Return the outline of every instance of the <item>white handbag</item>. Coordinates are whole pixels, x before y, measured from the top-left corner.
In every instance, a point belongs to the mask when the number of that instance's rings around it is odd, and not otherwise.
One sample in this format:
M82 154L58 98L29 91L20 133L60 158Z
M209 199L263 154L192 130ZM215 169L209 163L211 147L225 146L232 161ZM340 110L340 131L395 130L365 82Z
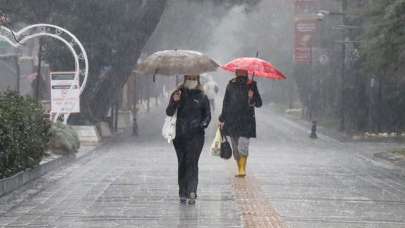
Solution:
M165 119L165 121L162 128L162 135L166 140L167 138L168 143L170 143L175 139L176 135L176 130L177 114L177 110L176 113L172 116L167 116Z

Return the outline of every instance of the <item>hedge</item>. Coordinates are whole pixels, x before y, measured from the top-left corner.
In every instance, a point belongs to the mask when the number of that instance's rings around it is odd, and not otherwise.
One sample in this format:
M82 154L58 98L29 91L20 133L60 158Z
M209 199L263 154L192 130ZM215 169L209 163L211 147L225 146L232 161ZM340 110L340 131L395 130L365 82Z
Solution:
M75 130L72 127L65 125L61 122L56 122L58 123L53 124L50 130L50 134L49 149L55 154L62 155L73 154L77 152L80 147L80 142L79 137Z
M31 98L20 96L13 92L8 91L0 94L0 178L8 177L13 175L28 168L32 168L38 165L44 156L49 138L49 131L50 125L49 121L43 118L43 110L40 104Z

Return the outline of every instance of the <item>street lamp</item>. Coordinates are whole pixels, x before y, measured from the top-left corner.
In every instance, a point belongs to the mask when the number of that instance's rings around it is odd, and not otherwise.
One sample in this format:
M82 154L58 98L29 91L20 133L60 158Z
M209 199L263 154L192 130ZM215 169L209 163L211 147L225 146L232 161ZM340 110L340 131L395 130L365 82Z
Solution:
M350 41L348 37L346 37L346 31L349 30L354 29L358 29L361 27L357 26L348 25L346 24L347 20L347 15L349 15L345 12L347 8L347 0L345 0L341 3L343 3L342 10L344 12L334 12L326 10L319 10L316 14L319 20L323 20L328 16L341 16L344 24L335 26L336 29L341 29L342 31L342 40L340 41L335 41L336 43L340 43L342 48L342 52L341 73L342 86L341 93L341 100L340 121L340 125L339 129L344 132L345 126L345 90L346 58L346 44L349 43L357 43L361 41Z

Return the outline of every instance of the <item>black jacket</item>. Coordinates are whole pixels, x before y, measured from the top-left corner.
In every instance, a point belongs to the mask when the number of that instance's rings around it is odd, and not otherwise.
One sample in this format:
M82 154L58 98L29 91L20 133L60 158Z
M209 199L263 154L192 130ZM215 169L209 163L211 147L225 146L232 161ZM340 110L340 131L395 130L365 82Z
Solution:
M201 89L190 90L182 87L179 89L182 91L181 98L179 102L175 102L173 99L173 93L168 106L165 113L169 116L173 116L177 109L176 135L176 138L181 137L191 137L196 134L204 134L204 130L209 124L211 119L211 115L209 101L207 97Z
M224 127L223 131L224 135L230 136L252 138L256 138L256 128L255 111L255 107L262 107L262 100L258 90L257 85L255 81L248 81L248 77L238 77L231 80L227 86L223 103L223 108L219 120L224 123ZM249 104L248 92L250 88L255 93L252 99Z

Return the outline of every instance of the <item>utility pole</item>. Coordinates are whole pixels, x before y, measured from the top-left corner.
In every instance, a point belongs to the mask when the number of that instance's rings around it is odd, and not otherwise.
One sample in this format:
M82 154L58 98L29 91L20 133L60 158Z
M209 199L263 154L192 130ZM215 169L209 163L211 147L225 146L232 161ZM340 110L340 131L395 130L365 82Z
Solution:
M345 94L346 66L346 43L342 42L341 50L342 57L341 68L341 81L342 79L341 86L341 100L340 121L340 131L344 131L345 129L345 114L346 110L345 99ZM342 17L343 25L347 25L347 17L345 13L346 12L347 12L348 5L348 1L346 0L342 0L342 13L343 11ZM346 39L346 30L342 28L342 41L345 41Z

